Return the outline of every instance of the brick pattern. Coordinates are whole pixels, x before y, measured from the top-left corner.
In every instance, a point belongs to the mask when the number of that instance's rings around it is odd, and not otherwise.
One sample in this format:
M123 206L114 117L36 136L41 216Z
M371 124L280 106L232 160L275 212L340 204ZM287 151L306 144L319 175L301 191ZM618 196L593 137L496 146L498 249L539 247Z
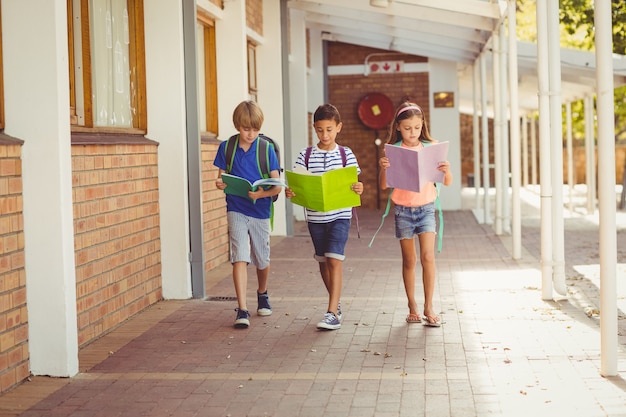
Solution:
M388 96L396 107L407 97L421 106L428 121L429 109L429 78L427 73L402 73L400 74L372 74L367 77L361 74L355 75L328 76L329 102L337 107L342 116L343 128L337 139L338 144L350 147L356 156L362 171L360 177L365 187L361 200L363 208L384 208L387 200L387 191L378 191L378 156L382 155L383 145L378 148L373 142L378 137L385 143L387 139L388 129L375 132L363 124L358 117L358 105L361 98L370 93L382 93ZM328 50L329 65L348 65L363 64L368 54L375 53L382 53L386 51L335 42L330 42ZM380 59L402 59L406 62L421 62L425 60L420 57L388 55Z
M0 145L0 393L10 389L29 376L28 320L27 311L23 219L21 144Z
M157 151L157 146L153 144L121 144L117 145L72 145L72 169L77 302L79 346L84 346L114 328L133 315L162 299Z
M251 29L260 35L263 35L263 16L262 12L263 6L263 0L246 0L246 23L247 27Z
M209 272L229 259L228 228L226 214L226 204L223 191L216 189L215 182L218 174L218 170L213 164L219 144L218 140L212 140L206 143L203 142L201 149L202 167L202 201L204 225L204 230L205 272Z

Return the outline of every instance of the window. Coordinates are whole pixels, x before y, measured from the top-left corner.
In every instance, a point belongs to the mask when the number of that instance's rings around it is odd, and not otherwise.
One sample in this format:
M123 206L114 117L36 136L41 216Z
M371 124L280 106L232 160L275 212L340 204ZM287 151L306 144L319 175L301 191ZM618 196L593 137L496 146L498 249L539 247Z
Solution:
M69 55L71 123L73 127L98 128L117 128L146 130L146 123L144 36L143 31L143 0L67 0L68 11Z
M248 52L248 83L249 99L252 100L257 101L258 92L257 88L256 69L256 45L249 41L247 46Z
M198 83L199 81L198 89L199 125L201 132L208 132L217 136L218 132L217 80L216 75L216 43L214 22L207 16L199 10L198 13L198 24L196 30L197 41Z

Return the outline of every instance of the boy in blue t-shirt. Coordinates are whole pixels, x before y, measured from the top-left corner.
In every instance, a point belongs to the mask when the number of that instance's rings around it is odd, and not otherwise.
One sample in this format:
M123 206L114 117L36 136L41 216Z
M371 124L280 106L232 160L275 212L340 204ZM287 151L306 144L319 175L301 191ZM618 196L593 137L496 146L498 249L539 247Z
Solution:
M247 266L251 261L256 267L258 283L257 296L258 305L257 315L266 316L272 313L267 292L267 284L270 267L270 221L272 197L279 194L282 189L278 186L272 186L266 190L262 187L248 193L250 199L232 194L226 195L228 225L231 262L233 266L233 279L238 302L237 314L234 326L238 328L247 328L251 322L246 301L247 283ZM257 159L257 141L262 140L258 136L264 120L263 112L256 102L244 101L237 106L233 113L233 124L239 133L230 174L244 178L251 182L261 179ZM214 164L219 170L216 186L221 191L227 187L220 176L227 171L226 150L226 140L219 145ZM269 152L270 158L269 162L270 178L279 178L279 162L274 152Z

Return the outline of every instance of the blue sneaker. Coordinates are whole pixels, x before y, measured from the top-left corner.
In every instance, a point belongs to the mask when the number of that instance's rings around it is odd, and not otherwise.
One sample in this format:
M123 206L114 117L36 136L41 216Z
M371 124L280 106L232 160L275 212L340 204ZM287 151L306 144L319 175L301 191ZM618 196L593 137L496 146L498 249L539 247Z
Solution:
M237 309L234 310L238 312L237 313L236 319L234 325L235 328L248 328L250 324L249 318L250 316L248 311L237 308Z
M257 313L260 316L268 316L272 314L272 310L269 301L269 297L266 290L266 292L262 294L257 293L258 304Z
M335 330L340 328L341 324L338 318L335 314L331 312L327 312L324 316L324 319L317 324L317 328L320 329Z

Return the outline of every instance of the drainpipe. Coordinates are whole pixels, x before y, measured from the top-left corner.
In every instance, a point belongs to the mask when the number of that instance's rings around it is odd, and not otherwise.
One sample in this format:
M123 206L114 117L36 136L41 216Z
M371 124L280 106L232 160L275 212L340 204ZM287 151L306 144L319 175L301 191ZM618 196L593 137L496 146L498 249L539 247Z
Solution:
M201 175L201 144L198 115L196 47L196 7L195 0L182 0L185 83L185 91L187 150L188 189L189 207L189 227L190 249L189 259L191 268L192 297L197 298L205 298L204 264L202 200Z
M293 168L293 153L291 137L287 137L288 132L291 132L291 116L290 91L289 87L290 83L289 58L289 21L287 0L281 0L280 4L281 38L281 48L282 54L281 63L282 67L283 105L283 131L285 132L284 147L284 158L286 170ZM293 236L294 232L294 224L293 205L289 203L285 204L286 214L286 236Z

